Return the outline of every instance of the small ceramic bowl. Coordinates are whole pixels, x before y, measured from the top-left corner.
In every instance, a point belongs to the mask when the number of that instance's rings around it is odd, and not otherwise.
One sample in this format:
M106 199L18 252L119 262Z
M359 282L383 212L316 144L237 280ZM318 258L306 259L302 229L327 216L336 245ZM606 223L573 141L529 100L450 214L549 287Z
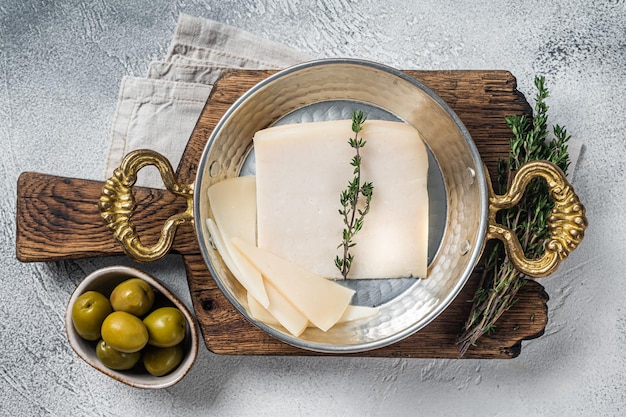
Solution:
M194 318L189 310L174 294L155 278L143 272L133 268L124 266L112 266L97 270L87 276L77 287L70 298L66 309L65 322L66 333L70 344L74 351L86 362L94 368L107 375L123 383L137 388L156 389L169 387L180 381L189 371L197 358L198 346L198 334ZM80 295L91 290L99 291L108 297L116 285L130 278L141 278L152 286L157 292L154 300L166 303L170 303L182 312L188 322L187 331L183 342L185 353L182 361L176 369L167 375L157 377L150 374L141 366L125 371L119 371L108 368L101 363L97 357L95 349L96 342L92 342L82 339L75 330L72 321L72 306Z

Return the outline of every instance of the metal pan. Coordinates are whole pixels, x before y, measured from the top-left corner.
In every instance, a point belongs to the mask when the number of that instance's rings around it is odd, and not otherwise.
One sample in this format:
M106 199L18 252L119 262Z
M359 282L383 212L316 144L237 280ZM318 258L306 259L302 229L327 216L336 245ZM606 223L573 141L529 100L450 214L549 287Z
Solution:
M178 223L194 222L199 245L207 265L218 286L238 311L254 324L283 342L305 349L327 353L359 352L387 346L420 330L445 310L465 284L478 260L487 239L498 238L504 242L511 259L520 272L535 277L549 275L582 240L587 222L583 206L560 170L546 161L533 162L520 169L507 195L495 195L474 142L460 120L442 99L416 79L387 66L362 60L341 59L308 62L279 72L256 85L236 101L220 120L209 139L199 162L195 184L186 185L177 183L170 165L163 157L151 151L137 151L129 154L106 185L99 203L103 217L129 255L140 262L154 260L168 252ZM212 212L206 190L212 185L229 177L254 174L254 152L252 139L256 131L276 124L349 118L353 109L364 109L370 119L399 120L412 125L422 134L429 152L428 184L430 204L429 277L425 279L348 280L343 283L357 290L353 303L378 306L380 314L374 318L335 326L326 332L311 328L296 338L281 327L255 321L250 315L245 291L236 281L213 246L205 220ZM514 233L495 222L496 211L516 204L522 196L526 184L537 175L546 178L556 208L549 220L552 236L541 259L526 260ZM188 199L188 209L167 222L158 243L150 247L143 246L129 221L133 210L131 189L139 169L150 164L158 167L169 190Z

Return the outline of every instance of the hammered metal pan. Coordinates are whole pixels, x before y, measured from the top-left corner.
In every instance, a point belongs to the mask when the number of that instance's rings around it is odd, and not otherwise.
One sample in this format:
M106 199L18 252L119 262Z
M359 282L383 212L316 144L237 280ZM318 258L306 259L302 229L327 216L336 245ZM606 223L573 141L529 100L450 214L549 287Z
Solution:
M217 285L239 312L255 325L284 342L303 349L326 353L360 352L387 346L420 330L445 310L464 286L479 258L487 240L495 238L502 240L513 263L520 272L532 277L546 276L554 271L583 238L587 222L584 208L560 169L546 161L532 162L520 168L507 195L496 195L491 188L488 174L472 139L460 120L442 99L417 80L395 69L373 62L349 59L310 61L279 72L256 85L237 100L225 114L212 133L200 159L195 184L178 184L169 161L153 151L142 150L129 153L105 186L99 203L103 217L129 256L143 262L158 259L169 250L178 224L193 221L203 257ZM277 124L349 118L352 110L359 108L365 111L370 119L398 120L411 124L423 135L429 152L428 184L430 204L429 255L429 275L427 279L411 279L348 280L343 283L356 289L354 304L379 306L380 314L372 319L338 325L325 332L310 327L300 337L294 337L281 327L255 321L250 315L245 291L236 281L213 246L205 220L212 213L206 191L211 185L230 177L254 174L254 152L252 139L256 131ZM526 259L513 232L496 223L496 212L518 203L528 182L535 177L544 177L556 206L547 224L552 236L541 259ZM159 242L152 246L144 246L130 221L134 208L132 189L137 171L147 165L154 165L160 170L166 186L171 192L184 196L188 202L188 210L169 219L162 232Z

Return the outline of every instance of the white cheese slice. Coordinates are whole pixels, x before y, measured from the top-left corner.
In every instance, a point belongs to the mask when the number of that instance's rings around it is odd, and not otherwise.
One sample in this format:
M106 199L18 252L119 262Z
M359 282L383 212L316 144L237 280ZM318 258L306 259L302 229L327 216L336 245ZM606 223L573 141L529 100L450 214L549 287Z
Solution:
M353 305L349 305L344 313L338 322L339 323L343 323L350 322L367 318L371 318L376 316L379 314L379 310L377 307L373 307Z
M212 186L207 191L215 222L223 239L225 250L219 250L224 260L224 252L228 253L236 267L241 273L236 277L247 291L251 292L260 303L267 307L269 302L261 275L258 271L254 269L240 253L231 246L230 239L236 237L249 241L256 241L256 177L238 177L226 179ZM234 270L229 266L230 271L235 274Z
M343 254L337 247L342 241L343 220L337 211L340 207L339 196L353 177L353 167L349 165L355 151L347 142L353 136L350 120L336 121L277 126L259 131L254 138L257 184L257 243L259 247L327 278L342 278L334 263L335 256ZM355 236L356 245L351 249L354 259L348 278L427 277L428 236L427 151L420 134L410 125L399 122L369 120L364 123L360 136L368 142L361 150L362 162L362 182L373 182L374 190L369 213L365 216L363 229Z
M273 284L277 290L313 324L325 332L336 323L342 316L354 295L354 291L300 267L288 261L239 238L234 238L230 241L263 275L264 279Z
M296 337L300 335L306 328L309 320L305 317L278 291L269 282L263 282L264 295L268 298L262 302L258 301L252 294L252 292L247 291L247 295L249 303L249 308L251 316L261 321L268 322L265 316L258 318L255 315L262 314L267 315L273 319L273 322L281 325ZM235 262L226 249L225 243L213 220L208 218L206 223L214 243L224 262L231 272L240 283L250 283L262 278L260 272L250 264L248 260L241 255L239 251L235 251L237 259L238 257L240 262ZM242 269L239 267L242 264L249 266Z
M361 306L348 305L344 313L336 324L340 324L373 317L377 316L379 313L379 309L375 307ZM270 312L265 308L248 293L248 304L251 316L256 320L269 324L275 325L280 323L271 312ZM314 326L309 322L307 321L307 327Z
M226 236L235 237L239 237L243 239L256 239L256 232L254 228L250 228L249 226L256 223L256 178L251 176L245 176L225 179L209 187L207 191L211 208L217 225L221 231Z
M213 242L224 262L233 275L249 294L253 294L261 305L268 307L270 302L261 273L251 265L249 261L233 248L230 243L225 240L213 219L207 217L206 223ZM231 245L231 251L227 248Z
M279 324L279 321L263 306L249 293L247 293L247 299L250 316L254 319L268 324ZM308 320L306 320L305 328L308 324Z
M303 315L270 283L266 281L266 288L270 301L270 305L266 308L259 303L249 292L247 296L249 312L253 319L269 324L280 324L292 334L298 338L310 323L307 318Z

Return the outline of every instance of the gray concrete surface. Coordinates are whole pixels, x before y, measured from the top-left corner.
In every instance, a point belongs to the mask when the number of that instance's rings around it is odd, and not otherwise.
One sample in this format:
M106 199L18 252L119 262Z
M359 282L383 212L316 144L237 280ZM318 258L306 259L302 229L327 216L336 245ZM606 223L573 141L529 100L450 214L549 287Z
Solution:
M501 1L313 0L68 1L2 0L0 4L0 178L3 192L0 207L0 414L10 416L53 415L151 415L280 416L305 415L350 416L446 415L453 416L626 416L626 276L624 272L626 187L624 161L626 154L626 1L618 0ZM70 262L22 264L15 259L15 192L18 173L31 170L71 177L101 179L109 132L121 78L125 75L144 76L149 61L165 55L179 12L214 19L290 45L312 55L324 57L350 56L368 58L400 68L433 69L508 69L518 78L519 87L529 98L535 93L531 83L535 74L545 74L552 96L549 100L551 121L563 124L584 145L573 185L587 207L590 224L585 242L554 275L542 281L550 295L550 320L544 336L524 344L520 358L505 361L263 357L225 357L214 355L202 347L196 366L180 384L163 391L135 390L110 379L87 366L69 349L63 329L63 314L69 295L84 275L104 265L133 263L121 257ZM181 259L173 256L141 268L158 276L189 300Z

